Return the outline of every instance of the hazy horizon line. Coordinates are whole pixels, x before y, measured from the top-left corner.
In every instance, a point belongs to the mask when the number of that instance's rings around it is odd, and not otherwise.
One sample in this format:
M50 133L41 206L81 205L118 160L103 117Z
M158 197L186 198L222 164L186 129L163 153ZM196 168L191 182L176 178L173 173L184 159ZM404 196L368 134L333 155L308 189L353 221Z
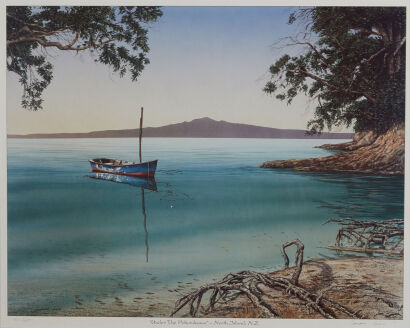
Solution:
M143 127L143 129L158 129L170 126L175 125L186 123L191 123L195 121L206 121L219 122L237 125L243 125L251 127L264 128L268 129L281 130L300 132L301 131L306 132L310 131L307 129L281 128L258 125L246 123L231 122L224 120L218 120L211 118L208 116L197 118L189 121L185 121L174 123L167 124L160 126L153 126ZM105 132L130 131L134 130L138 131L139 127L134 128L114 129L93 130L85 132L40 132L23 134L13 133L7 133L7 137L27 137L41 135L51 135L49 136L58 135L85 135L94 133ZM354 132L341 132L323 131L322 134L354 134ZM154 136L145 136L148 137L156 137Z

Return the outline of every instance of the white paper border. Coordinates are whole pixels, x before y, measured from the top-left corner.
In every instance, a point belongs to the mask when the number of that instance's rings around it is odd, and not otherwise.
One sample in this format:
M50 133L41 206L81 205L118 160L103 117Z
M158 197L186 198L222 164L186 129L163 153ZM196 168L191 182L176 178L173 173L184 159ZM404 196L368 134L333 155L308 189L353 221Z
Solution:
M31 1L19 0L12 1L6 0L1 3L0 12L2 53L0 57L3 64L2 74L0 78L1 101L0 114L0 230L0 328L35 327L42 328L53 327L119 327L246 327L256 327L252 324L257 322L257 327L326 327L330 325L334 328L353 326L370 327L410 327L409 312L409 300L410 296L409 279L409 247L407 241L410 240L407 224L408 216L408 206L410 198L407 188L410 179L407 174L410 165L406 159L405 164L405 216L404 288L403 293L404 299L403 320L353 320L335 319L331 321L324 319L233 319L172 318L170 322L165 318L93 317L34 317L26 316L16 317L7 315L7 159L6 116L6 22L5 18L7 5L109 5L149 5L172 6L310 6L324 5L335 6L407 6L407 2L398 0L363 0L359 2L351 0L288 1L280 0L145 0L136 1L122 0L117 1L109 0L81 0L60 1L56 0ZM407 111L409 89L407 64L406 73L406 111ZM405 152L409 154L409 148L406 141ZM406 140L408 140L409 133L406 127ZM406 53L409 49L408 42L406 42ZM407 19L407 36L409 29L409 24ZM152 324L153 321L165 323ZM201 324L190 324L194 322Z

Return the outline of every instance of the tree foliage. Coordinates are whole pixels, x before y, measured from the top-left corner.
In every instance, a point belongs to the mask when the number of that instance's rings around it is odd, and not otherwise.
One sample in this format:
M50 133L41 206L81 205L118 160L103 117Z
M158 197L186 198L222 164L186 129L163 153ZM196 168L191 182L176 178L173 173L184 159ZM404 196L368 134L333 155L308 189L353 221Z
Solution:
M285 38L286 46L295 45L304 46L305 50L302 55L296 56L284 55L270 67L271 80L267 82L264 91L290 103L298 94L303 93L316 100L315 118L308 122L308 127L312 133L320 132L325 128L342 125L349 126L353 124L355 131L374 130L381 133L393 125L404 122L405 106L405 35L406 13L405 8L397 7L317 7L302 9L290 15L289 24L299 21L305 23L305 31L295 37Z
M7 11L7 70L17 74L24 89L22 100L22 106L27 109L36 110L42 108L42 93L50 83L53 77L53 66L47 59L47 49L54 49L77 52L89 51L95 54L95 61L108 65L122 77L129 72L133 81L137 79L144 68L149 62L147 55L149 51L147 34L150 23L156 21L163 14L159 7L119 7L47 6L38 7L20 6L8 6Z

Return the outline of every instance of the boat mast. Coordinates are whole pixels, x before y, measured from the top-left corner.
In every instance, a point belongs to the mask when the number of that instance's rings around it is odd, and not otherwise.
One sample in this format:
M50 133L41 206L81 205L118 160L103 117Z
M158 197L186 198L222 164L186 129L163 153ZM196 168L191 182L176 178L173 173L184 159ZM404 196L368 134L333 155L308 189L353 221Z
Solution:
M143 116L143 107L141 107L140 121L139 136L139 158L140 164L142 161L141 144L142 138L142 132Z

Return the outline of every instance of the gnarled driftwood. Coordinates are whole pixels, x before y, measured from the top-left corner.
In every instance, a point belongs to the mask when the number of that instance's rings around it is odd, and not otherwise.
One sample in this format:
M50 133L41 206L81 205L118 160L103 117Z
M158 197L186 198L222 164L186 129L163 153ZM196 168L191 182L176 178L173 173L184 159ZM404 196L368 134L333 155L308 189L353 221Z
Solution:
M328 247L330 249L345 251L384 253L385 254L402 255L404 247L404 219L393 219L381 221L365 220L359 220L351 218L345 218L341 219L331 218L323 224L326 224L332 222L338 223L341 227L338 231L336 238L336 245Z
M202 301L205 294L210 293L208 306L204 309L204 313L214 310L218 302L227 301L236 298L239 294L244 294L259 311L262 317L279 317L273 306L266 299L269 293L269 289L280 290L288 294L292 294L304 302L304 306L316 311L326 318L336 318L335 310L342 312L352 318L359 318L358 315L345 307L326 298L323 291L318 295L310 292L299 284L299 278L303 265L303 255L304 245L299 239L283 244L281 249L285 262L287 268L289 264L289 259L285 251L286 248L292 245L297 246L295 269L291 278L279 277L272 277L271 275L247 270L236 273L230 273L223 278L218 282L205 285L200 287L195 291L184 296L176 302L174 310L171 314L171 317L188 305L190 316L196 316L200 307Z

